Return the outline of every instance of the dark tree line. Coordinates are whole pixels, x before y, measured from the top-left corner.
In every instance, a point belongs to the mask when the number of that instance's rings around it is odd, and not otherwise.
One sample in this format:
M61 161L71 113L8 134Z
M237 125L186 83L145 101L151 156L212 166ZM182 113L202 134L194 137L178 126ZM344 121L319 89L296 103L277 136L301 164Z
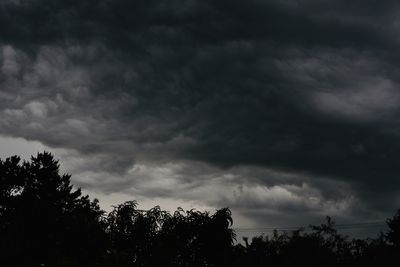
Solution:
M244 245L235 243L235 234L231 227L232 219L230 210L226 208L217 210L214 214L192 210L186 211L179 208L172 214L162 210L157 206L149 210L139 210L135 201L129 201L116 206L109 214L101 210L97 200L91 200L79 190L72 187L69 175L59 174L59 164L50 153L43 152L23 163L17 155L0 161L0 266L202 266L393 266L400 254L400 211L391 219L387 221L389 231L376 238L364 239L350 239L337 232L330 218L319 226L312 226L310 231L299 230L281 233L276 231L270 236L255 236L250 242L246 239Z

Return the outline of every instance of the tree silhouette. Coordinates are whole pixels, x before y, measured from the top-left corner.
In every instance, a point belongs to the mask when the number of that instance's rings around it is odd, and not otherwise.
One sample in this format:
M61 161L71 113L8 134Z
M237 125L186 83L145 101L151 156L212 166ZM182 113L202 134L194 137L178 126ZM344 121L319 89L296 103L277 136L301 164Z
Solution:
M400 249L400 210L398 210L396 214L395 214L393 218L387 220L387 224L389 228L389 231L386 236L388 241L395 247L399 249Z
M12 262L14 266L37 266L42 263L48 266L74 265L90 262L101 253L102 235L101 225L99 221L103 213L100 209L97 201L90 201L87 195L83 197L80 189L74 190L70 182L70 175L60 175L58 163L49 152L40 153L29 161L21 162L20 157L12 157L0 162L1 191L0 232L1 239L0 244L4 262Z
M400 209L392 218L387 220L389 230L376 238L358 239L351 239L338 233L330 216L323 224L288 232L275 231L269 236L259 235L250 240L245 237L245 245L235 243L235 233L232 229L232 214L228 208L218 209L215 213L178 209L172 214L163 210L158 206L148 210L140 210L136 201L129 201L115 206L113 210L107 214L101 210L97 200L92 201L78 189L74 189L70 181L70 175L59 173L59 164L50 153L44 152L38 154L29 161L22 161L17 155L0 161L0 266L100 266L104 267L139 266L214 266L277 266L281 267L298 266L392 266L397 261L400 250Z
M203 212L192 210L186 212L181 209L177 210L173 215L156 207L146 211L137 209L137 202L129 201L115 207L113 211L108 215L108 232L111 240L112 248L110 257L120 266L224 266L229 260L234 237L234 233L229 227L232 221L230 209L218 209L212 216L207 212Z

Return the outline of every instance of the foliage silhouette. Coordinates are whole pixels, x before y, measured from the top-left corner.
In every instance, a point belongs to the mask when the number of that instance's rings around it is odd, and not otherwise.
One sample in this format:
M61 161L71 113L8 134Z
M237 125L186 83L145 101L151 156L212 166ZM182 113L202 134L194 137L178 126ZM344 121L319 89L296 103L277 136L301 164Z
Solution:
M0 266L180 266L338 266L393 266L400 252L400 210L387 222L389 229L387 233L381 233L377 238L361 239L351 239L338 233L330 216L323 224L288 232L275 232L270 236L256 236L250 241L245 237L245 245L235 242L236 236L231 227L233 222L231 211L227 208L219 209L214 214L193 210L185 211L179 207L173 214L162 210L157 206L149 210L139 210L136 201L130 201L117 205L108 214L101 210L97 200L92 201L78 189L74 189L70 181L70 175L59 175L59 164L50 153L44 152L23 163L17 155L0 161Z
M70 175L59 175L59 165L50 153L45 152L32 157L30 162L21 162L20 157L12 157L0 162L0 190L1 194L0 205L0 234L1 238L0 245L2 262L12 262L12 266L38 266L42 264L49 266L72 266L89 263L95 266L93 259L100 259L105 247L106 236L99 221L104 211L100 210L97 200L90 201L88 196L83 196L80 189L74 190L70 182Z
M132 261L138 266L223 266L228 263L234 237L233 229L228 229L232 222L231 214L229 209L221 209L212 215L192 210L186 212L179 208L173 215L156 207L147 211L137 209L137 202L129 201L115 207L113 211L107 216L108 226L107 231L111 240L112 248L111 258L121 266L128 266Z
M393 218L387 220L387 223L390 230L389 231L386 236L389 242L395 246L396 248L400 248L400 209L399 209Z

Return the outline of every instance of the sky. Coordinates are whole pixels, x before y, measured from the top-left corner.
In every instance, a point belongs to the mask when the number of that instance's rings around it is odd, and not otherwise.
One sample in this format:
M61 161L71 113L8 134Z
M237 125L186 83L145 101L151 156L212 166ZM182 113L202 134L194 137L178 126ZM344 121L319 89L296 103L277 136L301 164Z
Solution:
M43 150L50 151L60 160L62 171L70 173L74 184L98 199L104 210L124 201L136 199L144 209L157 205L172 211L178 206L212 211L226 206L232 210L236 227L279 227L305 225L322 222L328 214L338 223L381 221L393 215L400 206L400 86L400 1L354 0L168 0L1 0L0 5L0 154L2 158L16 154L26 158Z

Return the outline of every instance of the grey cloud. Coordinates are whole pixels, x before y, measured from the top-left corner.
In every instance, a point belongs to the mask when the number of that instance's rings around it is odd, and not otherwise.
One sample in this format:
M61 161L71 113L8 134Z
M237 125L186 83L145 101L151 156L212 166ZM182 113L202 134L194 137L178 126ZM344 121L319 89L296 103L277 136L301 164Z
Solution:
M137 162L127 173L111 176L100 169L89 167L92 171L88 172L87 168L80 168L76 164L86 165L99 160L74 153L70 154L60 153L65 168L75 169L74 182L89 191L100 192L111 194L115 192L143 200L145 205L152 200L159 199L162 203L174 200L177 205L193 202L199 207L212 207L229 206L238 217L252 214L252 225L261 225L266 222L274 224L281 220L279 226L289 216L291 221L301 223L295 219L300 213L308 214L302 222L321 219L328 214L341 221L351 221L379 216L371 211L359 214L358 218L354 218L353 209L361 210L365 208L346 183L339 183L333 180L320 180L318 184L309 177L302 177L295 174L278 172L253 166L236 167L228 170L211 166L207 163L187 161L161 162ZM259 184L262 176L265 183Z
M235 172L242 167L232 183L240 187L244 180L251 188L286 188L300 199L285 207L293 210L307 209L317 213L301 193L293 193L292 188L302 188L302 183L317 189L321 203L341 203L348 193L375 211L384 207L388 212L398 204L394 200L399 188L398 1L4 1L0 5L0 134L37 140L50 147L68 149L80 155L86 164L74 164L78 173L86 173L80 184L107 192L119 191L127 187L138 188L132 192L160 196L174 195L179 186L199 188L198 196L225 172ZM155 168L161 162L199 162L209 166L190 171L177 170L175 164L165 168L176 174L172 180L157 179L165 174L146 169L146 172L131 173L141 163ZM255 207L263 205L247 196L241 201ZM226 197L213 202L213 205L236 202ZM147 176L154 184L134 184ZM343 195L340 190L328 190L332 187L345 184ZM264 174L265 169L275 171L280 175ZM288 173L300 178L289 178L281 173ZM330 210L325 204L318 207L322 210Z

